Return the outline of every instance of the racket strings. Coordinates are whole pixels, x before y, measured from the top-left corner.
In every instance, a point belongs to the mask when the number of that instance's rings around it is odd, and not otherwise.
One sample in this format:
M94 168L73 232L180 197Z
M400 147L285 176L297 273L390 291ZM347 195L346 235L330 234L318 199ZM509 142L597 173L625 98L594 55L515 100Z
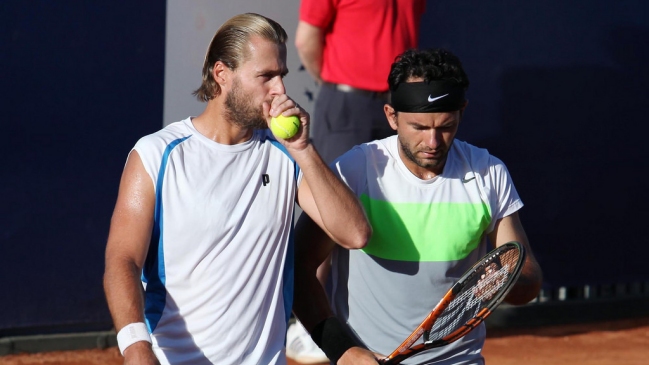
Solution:
M484 303L494 299L494 297L508 282L513 273L519 254L517 250L505 251L502 255L495 257L500 260L494 260L480 267L471 278L467 281L459 294L453 299L449 305L435 322L431 330L424 334L424 342L431 342L443 339L477 316L481 309L485 307Z

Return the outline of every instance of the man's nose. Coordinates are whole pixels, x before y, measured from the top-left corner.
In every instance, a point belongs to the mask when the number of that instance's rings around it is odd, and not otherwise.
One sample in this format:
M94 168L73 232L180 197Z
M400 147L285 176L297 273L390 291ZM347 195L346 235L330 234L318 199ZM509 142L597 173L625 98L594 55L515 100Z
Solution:
M432 149L436 149L440 144L440 140L442 136L440 132L436 131L433 127L428 132L426 137L425 140L426 145Z
M275 76L273 82L271 89L271 95L275 96L276 95L281 95L286 93L286 90L281 76Z

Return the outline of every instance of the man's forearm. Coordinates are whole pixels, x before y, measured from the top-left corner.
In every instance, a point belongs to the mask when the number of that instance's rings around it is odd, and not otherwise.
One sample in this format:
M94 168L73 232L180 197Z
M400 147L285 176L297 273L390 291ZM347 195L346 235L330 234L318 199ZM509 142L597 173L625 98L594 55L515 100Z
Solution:
M336 244L329 237L309 216L302 214L295 225L295 291L293 310L296 316L310 333L317 323L319 323L332 315L323 285L316 276L317 269L330 255Z
M321 54L315 54L305 53L299 52L300 57L302 64L305 68L309 74L317 84L322 84L321 71Z
M307 183L324 227L336 242L346 248L363 248L371 236L371 228L359 200L347 186L339 179L333 173L318 154L313 145L309 146L293 156L303 172L303 178Z
M107 262L104 278L104 288L108 305L113 321L115 327L118 331L125 326L131 323L144 322L144 299L142 286L139 277L139 271L136 265L123 262ZM112 261L119 261L116 258Z
M542 271L538 263L531 253L529 253L520 275L515 285L505 299L506 302L513 305L522 305L527 303L537 297L540 291L542 284Z

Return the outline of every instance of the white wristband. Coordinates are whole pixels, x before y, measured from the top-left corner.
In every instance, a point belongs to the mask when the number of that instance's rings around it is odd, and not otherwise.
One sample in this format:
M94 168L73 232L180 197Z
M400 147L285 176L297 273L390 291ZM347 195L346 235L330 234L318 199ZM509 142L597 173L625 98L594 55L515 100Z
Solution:
M124 355L124 350L135 342L144 341L151 343L151 338L147 328L146 324L141 322L132 323L125 326L121 329L117 335L117 340L119 349L121 354Z

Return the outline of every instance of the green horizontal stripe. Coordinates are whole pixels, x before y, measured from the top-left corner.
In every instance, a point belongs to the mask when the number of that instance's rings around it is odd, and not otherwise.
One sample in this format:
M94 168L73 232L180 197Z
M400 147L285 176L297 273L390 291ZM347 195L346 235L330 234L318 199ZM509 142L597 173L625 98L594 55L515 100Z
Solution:
M433 203L429 204L413 203L393 203L372 199L363 194L360 199L365 208L373 228L373 235L367 246L362 250L366 253L385 259L404 261L426 262L453 261L463 259L479 245L483 233L491 219L487 205L483 203L478 204L462 203Z

